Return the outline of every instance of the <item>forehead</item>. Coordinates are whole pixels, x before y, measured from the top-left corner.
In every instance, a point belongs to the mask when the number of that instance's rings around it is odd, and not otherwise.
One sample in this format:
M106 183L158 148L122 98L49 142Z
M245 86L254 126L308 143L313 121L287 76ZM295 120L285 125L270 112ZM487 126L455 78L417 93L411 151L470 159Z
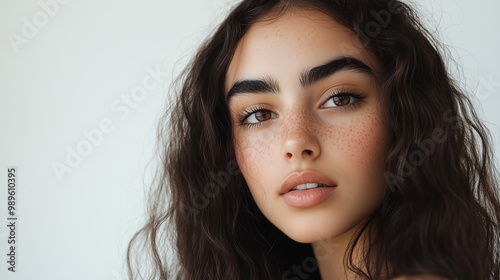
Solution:
M334 20L329 16L319 11L302 9L292 9L277 18L265 19L253 24L239 42L232 60L226 74L225 93L235 82L244 78L258 78L269 76L277 78L294 75L298 77L300 72L322 64L334 58L348 56L356 58L364 62L373 69L378 69L374 58L364 49L354 33Z

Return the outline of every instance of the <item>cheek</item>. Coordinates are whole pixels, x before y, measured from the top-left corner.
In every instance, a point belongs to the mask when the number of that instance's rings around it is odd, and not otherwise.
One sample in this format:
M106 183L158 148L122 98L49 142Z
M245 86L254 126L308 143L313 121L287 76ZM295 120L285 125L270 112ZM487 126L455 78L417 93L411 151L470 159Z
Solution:
M272 143L274 143L276 136L266 130L256 131L250 130L235 137L235 146L236 158L243 175L249 186L254 186L253 182L257 182L257 178L261 178L264 173L265 175L265 170L269 170L269 167L273 159L273 152L275 147L272 147Z
M331 129L329 132L330 136L327 138L333 140L331 145L335 147L338 152L346 162L361 168L376 168L383 171L384 156L388 146L388 132L378 114L374 113L366 113L366 114L339 125L335 130Z
M351 197L347 200L358 206L350 210L355 215L362 216L372 211L381 203L386 192L386 181L384 175L385 158L389 145L389 133L378 114L374 113L367 113L346 123L338 137L339 146L335 153L341 160L335 162L338 171L337 175L340 183L346 187L346 192L344 197Z

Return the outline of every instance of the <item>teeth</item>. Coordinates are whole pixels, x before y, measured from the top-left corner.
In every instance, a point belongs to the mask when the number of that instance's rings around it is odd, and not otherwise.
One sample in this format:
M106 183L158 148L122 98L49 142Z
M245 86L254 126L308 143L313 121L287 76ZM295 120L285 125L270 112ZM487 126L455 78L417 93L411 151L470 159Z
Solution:
M302 184L297 186L290 190L302 190L311 189L319 187L326 187L326 185L317 183L305 183L307 184Z

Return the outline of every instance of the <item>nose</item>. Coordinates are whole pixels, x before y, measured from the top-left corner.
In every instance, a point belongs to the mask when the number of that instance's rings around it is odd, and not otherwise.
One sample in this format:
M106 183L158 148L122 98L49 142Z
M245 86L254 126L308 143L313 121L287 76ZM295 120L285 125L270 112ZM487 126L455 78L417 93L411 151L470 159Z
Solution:
M303 117L301 118L291 118L283 127L283 149L282 153L287 161L300 161L307 160L311 161L317 158L321 152L319 143L315 131L314 122L309 118Z

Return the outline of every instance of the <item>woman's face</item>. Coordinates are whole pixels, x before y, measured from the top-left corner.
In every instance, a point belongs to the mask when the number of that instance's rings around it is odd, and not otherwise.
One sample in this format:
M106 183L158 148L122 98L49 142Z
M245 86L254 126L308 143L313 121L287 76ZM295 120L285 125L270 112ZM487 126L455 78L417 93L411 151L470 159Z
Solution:
M380 94L376 81L378 66L375 59L363 48L354 34L321 12L300 10L288 12L280 18L254 23L239 43L226 76L226 92L233 122L235 149L238 163L255 201L262 212L272 223L295 241L307 243L339 237L350 232L367 219L380 204L387 188L383 173L384 160L389 144L389 133L382 117L382 108L379 102Z

